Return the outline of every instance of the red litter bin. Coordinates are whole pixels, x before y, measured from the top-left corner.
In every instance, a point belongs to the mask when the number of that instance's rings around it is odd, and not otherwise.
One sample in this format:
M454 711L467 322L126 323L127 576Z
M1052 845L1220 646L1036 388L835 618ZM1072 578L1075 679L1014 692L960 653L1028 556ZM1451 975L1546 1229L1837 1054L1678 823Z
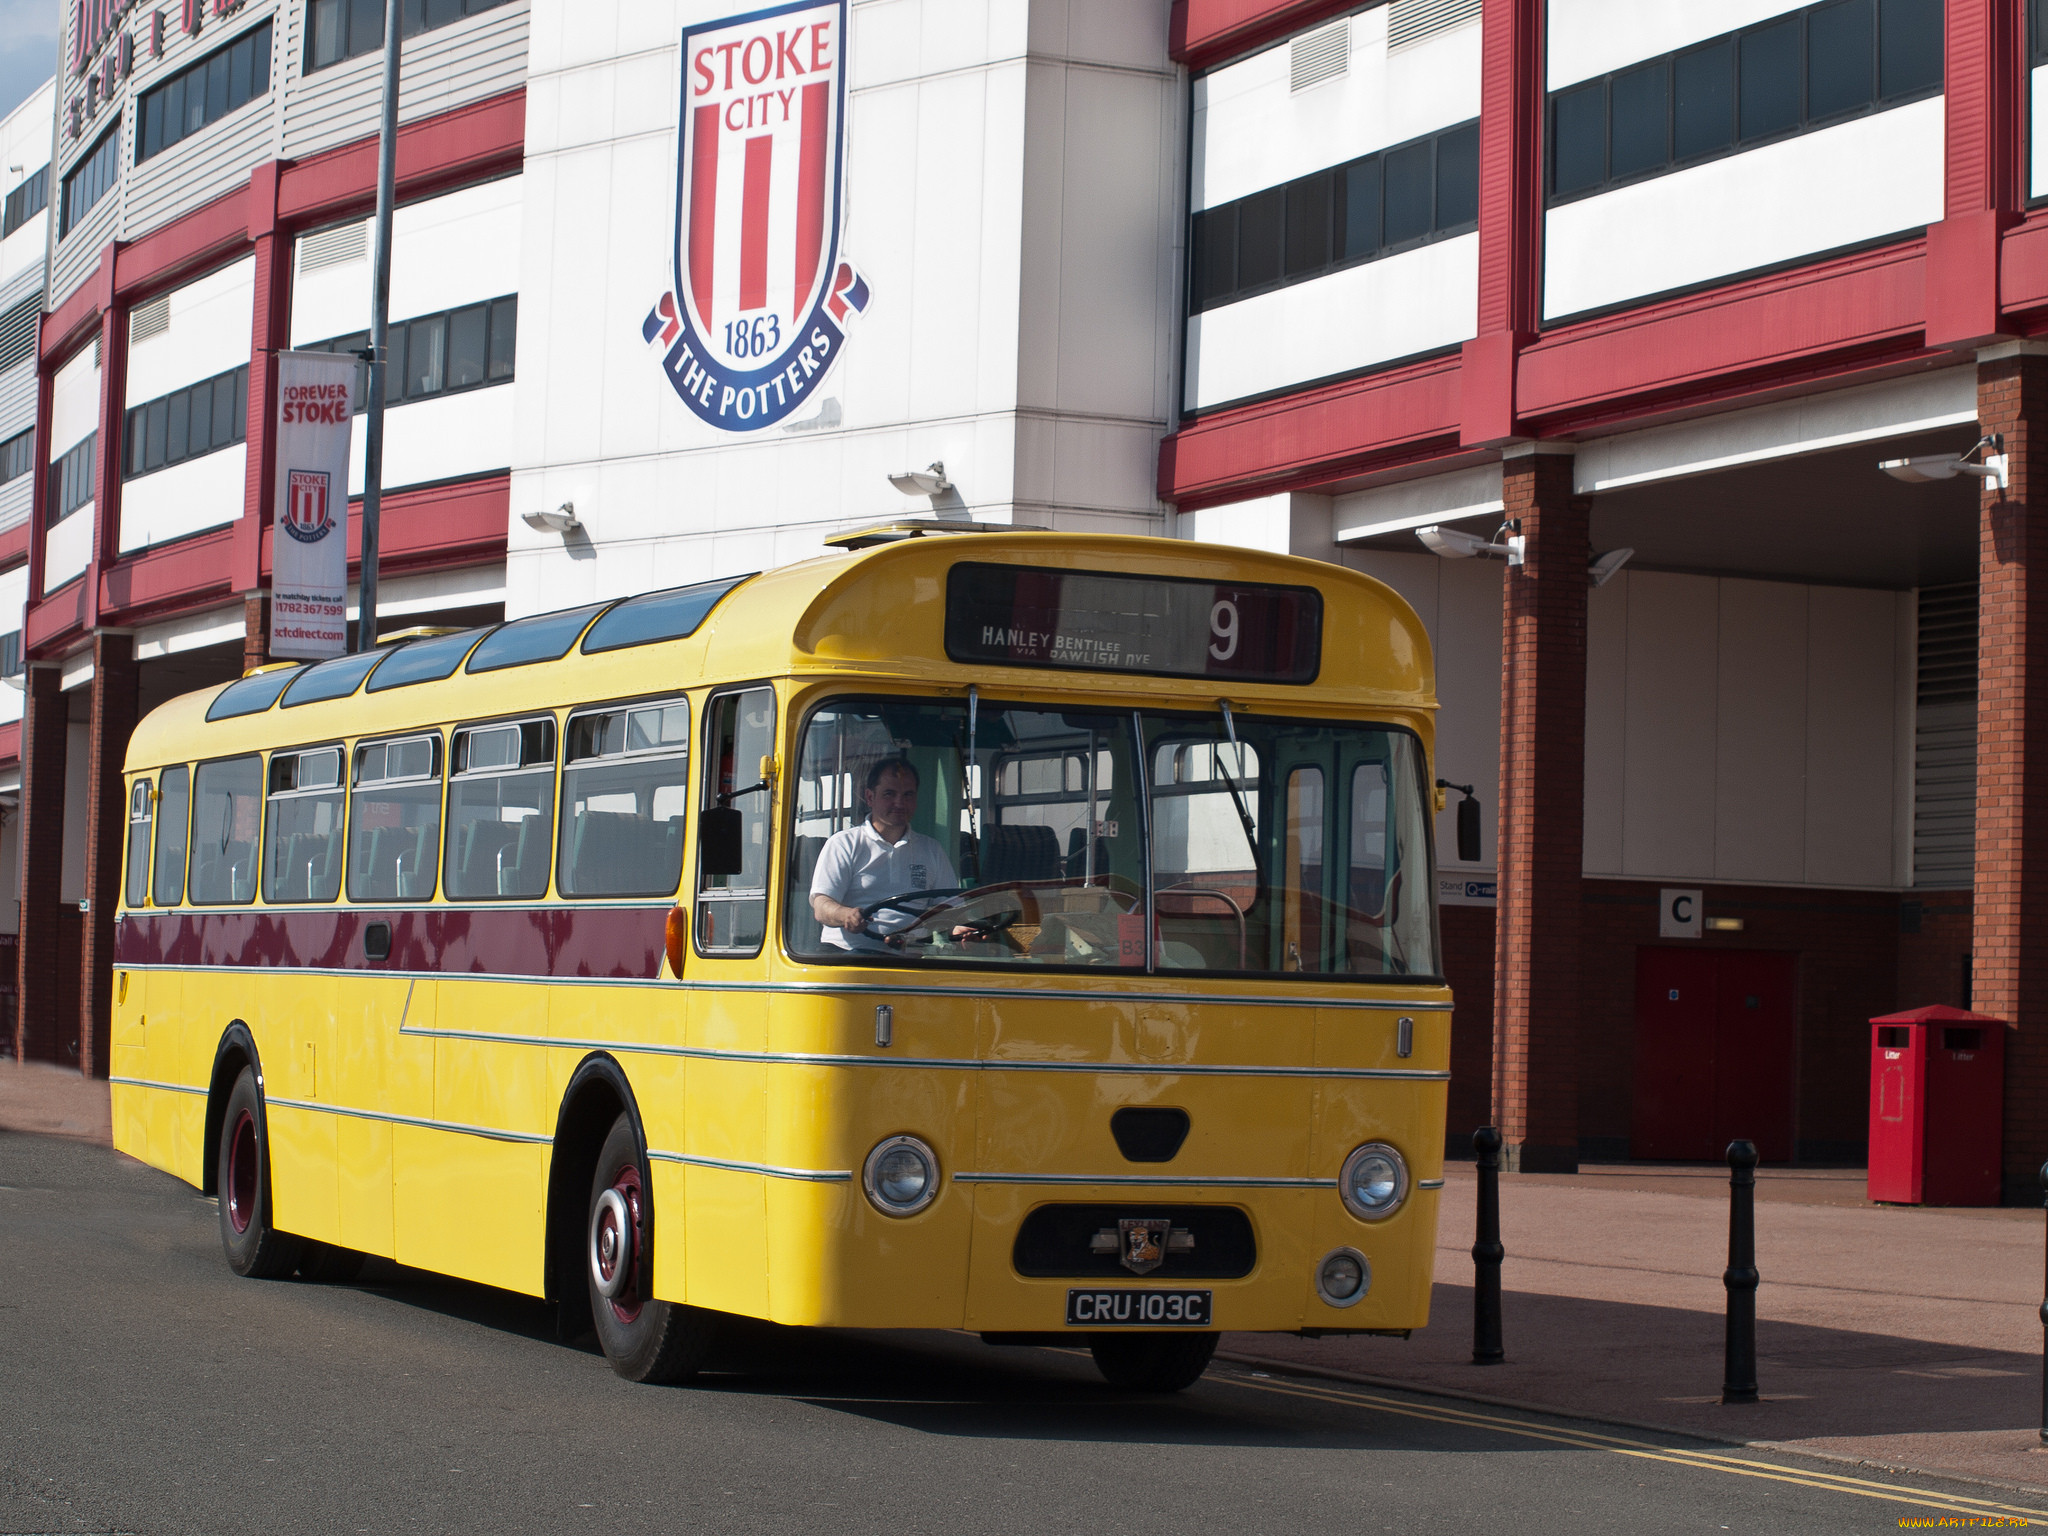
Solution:
M1997 1206L2000 1198L2004 1021L1946 1006L1933 1006L1872 1019L1867 1197L1876 1202L1954 1206Z

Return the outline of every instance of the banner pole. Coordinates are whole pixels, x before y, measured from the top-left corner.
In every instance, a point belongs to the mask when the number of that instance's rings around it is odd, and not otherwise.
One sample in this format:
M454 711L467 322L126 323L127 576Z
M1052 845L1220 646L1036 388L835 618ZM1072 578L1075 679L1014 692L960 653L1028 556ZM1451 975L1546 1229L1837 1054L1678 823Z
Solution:
M378 576L390 286L393 203L395 199L395 158L399 85L401 0L385 0L381 119L378 154L367 419L365 433L365 469L362 517L357 650L367 652L376 646Z

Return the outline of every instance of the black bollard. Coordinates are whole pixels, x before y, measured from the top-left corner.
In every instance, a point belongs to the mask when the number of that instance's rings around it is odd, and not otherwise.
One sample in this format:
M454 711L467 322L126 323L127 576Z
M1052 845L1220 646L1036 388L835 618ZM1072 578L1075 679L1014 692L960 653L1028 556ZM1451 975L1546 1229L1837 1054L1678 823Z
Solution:
M2042 1443L2048 1446L2048 1348L2044 1348L2042 1425L2040 1433ZM2048 1204L2048 1163L2044 1163L2039 1173L2044 1194L2044 1204ZM2040 1312L2044 1328L2044 1338L2048 1338L2048 1297L2044 1297Z
M1754 1145L1745 1139L1730 1143L1726 1155L1731 1172L1731 1194L1728 1267L1723 1274L1728 1295L1722 1404L1744 1404L1758 1402L1755 1329L1755 1299L1759 1280L1754 1251L1754 1172L1759 1159Z
M1499 1179L1502 1138L1497 1128L1483 1127L1474 1133L1473 1142L1478 1166L1477 1240L1471 1251L1475 1265L1473 1364L1494 1364L1504 1362L1501 1313L1501 1268L1504 1254L1499 1225Z

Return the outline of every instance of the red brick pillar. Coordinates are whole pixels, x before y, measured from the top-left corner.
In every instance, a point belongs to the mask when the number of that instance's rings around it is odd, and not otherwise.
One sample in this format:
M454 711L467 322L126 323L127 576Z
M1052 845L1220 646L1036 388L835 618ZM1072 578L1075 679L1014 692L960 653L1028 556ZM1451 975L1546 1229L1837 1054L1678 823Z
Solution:
M1580 978L1589 504L1573 494L1573 459L1545 443L1510 446L1504 464L1504 511L1526 541L1526 564L1508 571L1504 581L1492 1113L1505 1141L1505 1167L1526 1172L1576 1171L1578 1164L1577 1026Z
M1976 1010L2008 1021L2003 1175L2009 1202L2039 1202L2038 1170L2048 1151L2048 910L2048 359L2010 344L1985 349L1978 366L1978 415L1983 432L2000 434L2010 482L2003 490L1986 485L1981 498L1976 811L1971 1001Z
M21 901L18 958L18 1012L15 1047L18 1058L70 1062L76 1038L76 1017L63 1011L62 1000L71 995L60 964L69 925L61 909L61 892L69 701L61 689L61 674L54 664L30 664L25 675L21 741L20 858Z
M100 630L93 637L94 673L92 683L86 813L85 893L79 999L80 1070L85 1076L108 1076L115 923L123 874L127 821L123 765L137 716L137 670L131 633Z
M270 596L267 589L244 594L244 646L242 664L245 673L272 660L268 647L270 623Z

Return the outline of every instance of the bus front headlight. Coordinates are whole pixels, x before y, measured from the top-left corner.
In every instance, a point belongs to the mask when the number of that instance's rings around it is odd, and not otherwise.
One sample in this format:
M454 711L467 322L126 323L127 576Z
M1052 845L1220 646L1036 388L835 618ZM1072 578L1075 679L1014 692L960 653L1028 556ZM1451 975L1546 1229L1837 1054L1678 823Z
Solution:
M1353 1215L1364 1221L1377 1221L1392 1215L1405 1200L1409 1187L1409 1177L1405 1161L1396 1149L1384 1143L1372 1142L1358 1147L1345 1159L1338 1182L1340 1198Z
M938 1160L930 1147L915 1136L899 1135L882 1140L869 1154L862 1169L862 1185L872 1204L886 1216L905 1217L923 1210L937 1195L940 1179Z

